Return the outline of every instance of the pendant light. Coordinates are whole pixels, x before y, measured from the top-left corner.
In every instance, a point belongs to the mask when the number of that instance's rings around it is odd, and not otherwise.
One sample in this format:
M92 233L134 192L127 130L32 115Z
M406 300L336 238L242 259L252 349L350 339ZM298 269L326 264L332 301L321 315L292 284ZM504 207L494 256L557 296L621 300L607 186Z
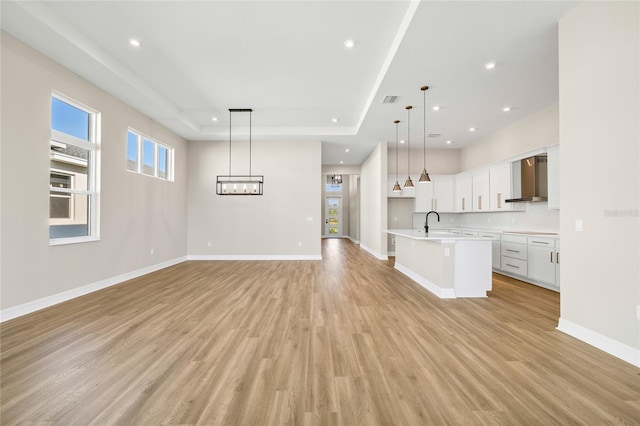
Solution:
M396 139L395 143L396 147L396 180L392 190L392 192L399 193L397 192L402 192L402 189L398 181L398 171L399 167L398 162L399 153L398 148L398 126L399 120L395 120L394 123L395 123L396 133Z
M428 90L428 86L422 86L421 89L423 92L423 112L424 116L423 125L423 132L424 136L423 143L423 170L421 174L418 183L428 183L432 182L426 169L426 91Z
M405 182L404 187L406 188L410 188L414 187L414 184L411 178L410 173L410 152L411 154L410 147L410 115L412 107L413 106L406 106L405 108L408 112L408 128L407 138L408 160L408 166L407 170L408 172L408 176Z
M260 175L252 175L252 132L251 128L252 124L252 109L229 109L229 175L218 175L216 181L216 195L263 195L263 190L264 176ZM231 175L231 143L232 113L249 113L249 162L248 167L249 171L249 175Z

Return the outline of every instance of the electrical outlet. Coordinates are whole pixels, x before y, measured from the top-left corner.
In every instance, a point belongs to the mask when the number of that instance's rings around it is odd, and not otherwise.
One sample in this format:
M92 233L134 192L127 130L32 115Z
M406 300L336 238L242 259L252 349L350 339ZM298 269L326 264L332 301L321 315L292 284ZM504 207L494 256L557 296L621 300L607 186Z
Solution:
M212 247L212 242L210 241L207 242L207 247Z
M154 255L155 254L155 250L156 249L152 248L150 250L150 255Z
M450 248L444 248L444 256L448 257L449 255L450 257Z
M582 232L583 230L583 221L580 219L576 219L575 222L575 231L578 232Z
M299 241L298 244L299 247L302 247L303 244L302 241Z

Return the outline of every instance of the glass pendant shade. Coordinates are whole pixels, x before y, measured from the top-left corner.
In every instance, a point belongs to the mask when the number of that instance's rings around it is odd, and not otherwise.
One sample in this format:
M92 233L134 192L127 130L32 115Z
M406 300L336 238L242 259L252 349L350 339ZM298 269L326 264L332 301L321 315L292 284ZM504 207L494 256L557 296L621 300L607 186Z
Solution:
M402 189L397 180L396 180L395 184L394 184L392 192L402 192Z
M427 171L425 170L427 169L423 169L419 179L419 183L430 183L431 181L431 180Z
M408 176L406 181L405 182L404 186L405 188L410 187L408 188L414 187L414 184L410 176Z

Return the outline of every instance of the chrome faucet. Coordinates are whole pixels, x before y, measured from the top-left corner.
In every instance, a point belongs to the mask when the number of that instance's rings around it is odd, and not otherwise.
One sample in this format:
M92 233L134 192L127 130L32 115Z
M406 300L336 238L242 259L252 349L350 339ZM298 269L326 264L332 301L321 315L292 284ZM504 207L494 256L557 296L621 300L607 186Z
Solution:
M439 213L438 213L435 211L429 211L426 215L426 219L424 229L425 227L425 234L428 234L428 228L429 230L428 221L429 216L431 213L435 213L437 217L438 222L440 222L440 218Z

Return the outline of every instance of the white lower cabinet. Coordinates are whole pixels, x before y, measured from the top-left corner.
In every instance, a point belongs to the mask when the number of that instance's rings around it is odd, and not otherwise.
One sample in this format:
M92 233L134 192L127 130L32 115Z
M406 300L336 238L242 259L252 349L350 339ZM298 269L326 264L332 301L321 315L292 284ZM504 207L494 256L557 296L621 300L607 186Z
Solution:
M527 237L515 235L502 235L501 242L501 270L511 274L527 277L528 271L528 260Z
M550 238L528 237L528 278L543 285L554 287L559 287L559 252L556 248L556 240Z

